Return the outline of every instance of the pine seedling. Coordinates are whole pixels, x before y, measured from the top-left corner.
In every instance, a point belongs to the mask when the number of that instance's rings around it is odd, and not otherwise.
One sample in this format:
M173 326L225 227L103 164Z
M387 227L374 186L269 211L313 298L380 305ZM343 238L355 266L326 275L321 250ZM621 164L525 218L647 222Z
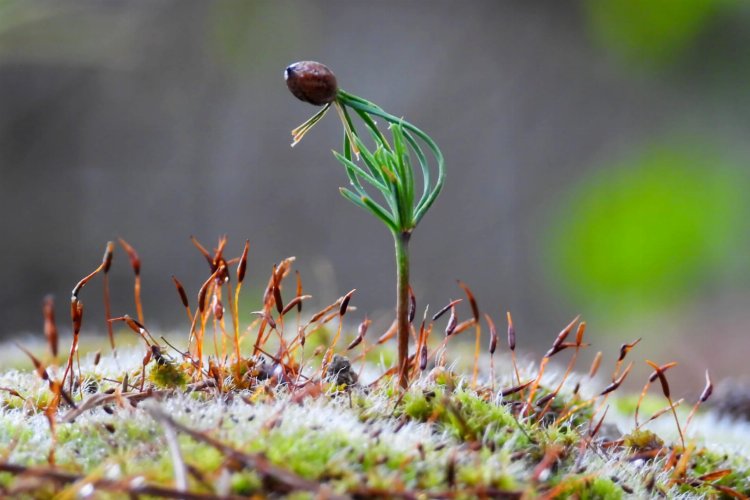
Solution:
M399 385L405 389L408 385L408 346L410 329L409 312L409 241L413 231L439 195L445 180L444 158L436 143L424 132L410 123L386 112L375 104L338 88L335 75L324 65L309 60L291 64L285 71L286 82L291 92L301 100L324 108L293 131L293 147L333 106L337 111L345 131L342 152L334 152L334 156L345 167L351 188L340 188L341 194L352 203L369 212L387 226L394 238L397 270L397 299L396 310L398 341L398 371ZM359 135L352 119L353 114L360 119L374 146L370 148ZM379 203L365 190L365 185L379 192L385 203ZM385 121L391 136L390 141L376 123L377 118ZM421 194L417 193L415 160L421 174ZM436 166L431 167L424 147L432 154ZM437 178L433 182L431 170L437 169Z

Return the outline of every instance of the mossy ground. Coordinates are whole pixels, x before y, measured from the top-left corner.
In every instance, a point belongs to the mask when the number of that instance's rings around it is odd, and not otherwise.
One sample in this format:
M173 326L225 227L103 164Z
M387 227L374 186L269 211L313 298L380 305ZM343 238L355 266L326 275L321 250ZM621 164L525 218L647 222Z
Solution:
M401 395L389 382L373 389L360 385L343 389L330 383L304 396L284 385L261 384L253 388L224 393L212 388L192 391L174 365L149 362L146 387L158 392L134 406L124 400L96 406L65 423L64 416L71 408L61 408L56 419L55 469L79 475L77 482L55 482L45 476L0 472L2 493L20 498L74 497L95 494L96 498L125 497L135 483L175 488L175 469L163 423L148 409L155 404L181 425L204 432L244 453L266 457L269 462L319 486L320 492L302 491L290 492L270 483L267 477L241 464L213 446L180 433L177 442L188 472L188 490L196 494L239 496L293 493L294 498L311 498L326 492L345 496L404 497L417 496L463 498L504 496L510 498L640 498L663 495L695 498L726 495L720 487L745 495L750 494L750 461L726 446L710 446L701 434L701 420L712 417L700 414L688 441L696 445L680 478L667 465L672 442L662 448L659 438L644 431L626 436L625 446L607 446L633 429L615 423L625 421L623 414L613 413L602 436L590 442L586 439L593 411L588 409L558 424L519 416L513 405L521 400L515 395L503 398L485 388L472 388L466 378L444 370L416 379L407 393ZM4 391L0 397L0 447L3 462L49 471L49 453L54 443L44 409L51 395L46 383L32 371L11 371L0 375L0 387L14 387L20 397ZM109 389L119 389L124 371L135 381L141 370L141 351L121 351L117 360L105 356L96 368L85 355L82 370L92 394L73 391L78 404ZM552 414L584 397L565 391L556 399ZM654 458L636 458L639 451L655 446L665 450ZM714 481L701 481L701 476L726 469L731 471ZM498 379L496 386L512 386L511 379ZM669 422L666 414L656 422Z
M332 498L547 498L747 497L750 493L750 425L729 421L701 409L686 430L690 402L670 408L682 423L684 443L663 397L648 397L639 405L637 397L621 394L620 385L633 368L627 354L636 343L622 345L612 375L596 378L596 362L585 376L573 371L579 351L588 347L585 324L577 318L561 331L539 365L515 362L515 332L508 314L508 346L514 357L480 354L482 318L487 322L493 353L499 340L491 317L482 315L470 290L462 284L472 316L459 322L454 300L443 311L451 310L444 336L430 336L442 312L412 330L415 355L407 361L408 389L398 389L392 327L376 339L365 335L370 320L364 319L353 334L351 292L310 316L300 310L305 296L298 276L294 297L284 304L281 282L291 273L292 257L275 266L264 293L261 310L253 312L250 324L241 326L239 300L248 244L240 258L227 260L222 253L227 241L222 237L213 257L196 241L212 272L198 292L198 305L192 310L181 284L174 279L191 324L188 332L157 340L145 327L140 308L137 253L122 241L136 274L135 296L139 322L128 316L108 318L130 329L113 333L118 343L116 355L100 337L74 335L69 358L60 355L52 307L45 306L45 344L24 341L25 349L0 348L0 495L16 498L245 498L249 497ZM73 288L70 311L74 333L81 328L84 307L78 297L86 283L111 265L113 246L110 242L101 265ZM673 364L655 367L664 396L669 394L665 373ZM556 364L568 355L567 370ZM231 280L229 263L239 263ZM476 343L458 341L474 334ZM639 407L641 426L632 418Z

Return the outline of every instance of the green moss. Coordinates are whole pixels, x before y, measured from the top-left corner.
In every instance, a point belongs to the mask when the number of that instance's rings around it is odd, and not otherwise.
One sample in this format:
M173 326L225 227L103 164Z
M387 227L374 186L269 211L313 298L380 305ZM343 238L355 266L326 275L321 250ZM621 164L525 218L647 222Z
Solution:
M486 401L475 394L467 391L458 391L455 395L447 413L449 417L450 427L455 435L467 439L481 440L487 442L492 442L496 445L503 445L508 438L518 431L520 425L505 406ZM528 445L528 439L522 434L517 437L519 446Z
M230 483L232 492L239 495L250 495L262 489L262 482L256 473L249 471L251 472L240 472L232 474Z
M172 401L192 413L193 427L209 429L207 433L244 451L262 453L271 463L330 488L334 493L349 494L367 487L385 494L398 491L423 492L428 496L450 490L448 469L453 466L452 484L458 498L469 498L475 493L471 488L493 488L499 491L524 492L530 499L554 490L563 498L621 498L627 485L616 478L627 476L618 457L621 449L608 450L606 465L597 454L587 455L587 473L577 470L581 438L592 416L588 407L558 425L553 420L578 401L563 393L554 400L546 419L515 416L524 397L516 394L498 403L488 390L471 391L464 380L449 371L439 371L432 382L424 382L402 395L394 385L384 384L381 388L353 390L341 397L328 391L308 408L315 412L319 404L344 416L344 426L314 426L291 418L287 411L297 405L286 403L280 413L268 406L283 403L289 393L284 387L264 392L264 397L252 401L260 416L271 409L274 425L256 422L244 425L257 414L238 400L222 407L220 424L209 425L213 418L202 421L203 409L218 404L215 393L194 391ZM83 474L103 475L111 465L119 465L124 477L142 476L149 484L174 485L174 470L162 426L139 410L124 410L113 404L111 416L95 410L70 423L58 423L57 463L63 470ZM14 417L0 422L0 449L17 440L11 460L19 464L46 465L50 435L44 416L35 413L33 425L23 425L19 411L5 407L2 414ZM685 477L693 480L716 470L731 469L731 473L715 482L747 494L750 488L746 479L750 466L742 457L716 454L699 448L691 457ZM189 478L191 491L212 494L211 486L226 467L226 458L211 446L180 434L178 440L186 464L199 471L203 479ZM264 483L254 470L231 471L229 483L232 493L250 496L266 493ZM147 368L150 381L174 388L187 379L178 364L159 365L154 363ZM625 445L638 451L664 445L651 431L638 430L625 437ZM531 472L540 462L552 445L562 450L548 476L532 481ZM710 484L698 485L677 484L671 492L706 496L717 492ZM426 433L423 441L404 447L399 440L412 428ZM40 400L49 397L49 389L39 384L35 392L27 389L30 398ZM549 387L538 387L537 398L549 394ZM12 480L0 475L0 487ZM109 383L102 380L100 391ZM356 424L349 428L347 419Z
M184 371L173 363L166 362L161 364L154 362L149 372L149 380L155 385L160 388L184 388L188 382L188 377Z
M435 408L424 392L421 391L417 392L409 392L404 396L403 405L403 410L406 415L413 419L420 421L426 421L434 412ZM434 392L430 397L431 400L434 399Z
M746 496L750 495L750 465L744 460L724 454L716 453L705 449L701 449L693 454L689 468L689 475L692 477L699 477L719 470L730 469L731 473L711 483L735 489ZM711 486L706 486L706 492L716 492Z
M197 442L186 436L179 436L180 447L186 463L193 465L206 472L211 472L219 470L225 461L225 457L215 448L206 444Z
M581 500L593 500L618 499L622 498L624 492L620 486L616 484L609 478L597 477L590 483L582 488L578 494L578 498Z
M567 499L592 500L618 500L624 497L624 490L609 478L599 476L595 477L575 475L569 475L554 487L560 493L554 498Z
M624 446L631 448L637 451L646 451L661 448L664 444L663 440L651 430L638 429L624 437Z

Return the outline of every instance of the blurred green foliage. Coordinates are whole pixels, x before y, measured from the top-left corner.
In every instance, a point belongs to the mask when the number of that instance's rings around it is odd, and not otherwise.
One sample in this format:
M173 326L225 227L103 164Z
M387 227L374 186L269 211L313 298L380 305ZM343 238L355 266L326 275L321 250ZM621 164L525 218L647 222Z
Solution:
M618 53L630 62L657 66L671 62L692 46L697 37L703 33L722 8L735 4L735 0L586 0L585 10L590 30L595 38L604 46Z
M561 206L554 207L554 225L546 249L545 261L550 262L564 290L583 303L601 306L609 313L626 312L635 313L684 301L697 289L727 275L740 259L747 232L748 201L746 194L750 185L745 174L734 168L719 155L675 145L655 147L641 155L614 167L598 169L576 186Z

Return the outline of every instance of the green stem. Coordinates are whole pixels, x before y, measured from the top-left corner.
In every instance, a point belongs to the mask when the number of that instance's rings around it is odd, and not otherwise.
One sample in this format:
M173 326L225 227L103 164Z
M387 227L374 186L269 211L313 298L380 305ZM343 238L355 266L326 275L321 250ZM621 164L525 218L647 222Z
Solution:
M408 355L409 333L410 329L409 320L409 257L408 246L411 234L410 230L397 233L394 232L397 272L397 303L396 307L397 323L399 380L399 385L404 389L408 389Z

